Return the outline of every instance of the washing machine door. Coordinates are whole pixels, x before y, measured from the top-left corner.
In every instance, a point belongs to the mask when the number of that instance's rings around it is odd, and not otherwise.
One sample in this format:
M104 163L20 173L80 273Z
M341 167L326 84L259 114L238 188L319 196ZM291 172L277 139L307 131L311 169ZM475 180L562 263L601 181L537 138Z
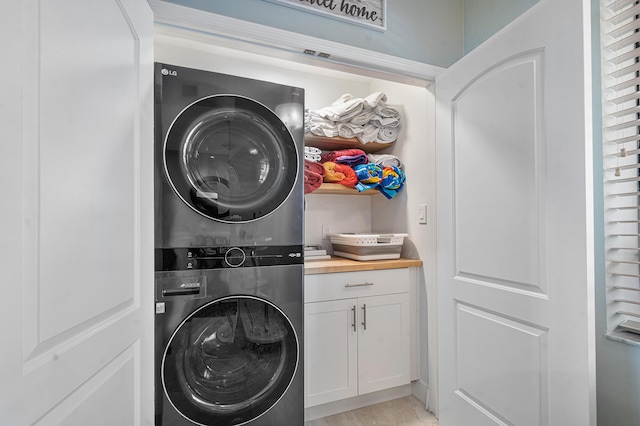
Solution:
M298 365L299 345L292 324L276 306L262 299L249 296L238 296L216 300L200 308L185 319L175 331L167 344L162 362L162 381L167 397L180 414L199 425L240 425L250 422L268 411L283 396L293 379Z
M256 220L273 212L288 198L296 182L298 174L298 153L294 139L286 126L275 113L265 106L249 98L232 95L217 95L198 100L183 110L170 126L165 139L163 156L166 174L171 185L180 198L195 211L208 218L224 222L246 222Z

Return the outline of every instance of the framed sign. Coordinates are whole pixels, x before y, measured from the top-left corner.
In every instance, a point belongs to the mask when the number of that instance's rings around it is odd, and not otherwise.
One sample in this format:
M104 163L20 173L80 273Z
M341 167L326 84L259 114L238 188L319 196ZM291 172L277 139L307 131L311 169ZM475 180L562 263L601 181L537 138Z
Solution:
M267 0L267 1L323 15L324 16L371 28L382 31L386 30L386 0Z

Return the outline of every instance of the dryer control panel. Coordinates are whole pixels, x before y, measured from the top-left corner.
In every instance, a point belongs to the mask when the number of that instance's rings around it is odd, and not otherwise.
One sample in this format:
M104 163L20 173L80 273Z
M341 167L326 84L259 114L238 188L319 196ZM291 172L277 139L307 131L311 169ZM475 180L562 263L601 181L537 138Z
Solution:
M233 268L304 264L303 246L251 246L249 247L197 247L162 249L156 249L155 258L155 271L173 271L229 268Z

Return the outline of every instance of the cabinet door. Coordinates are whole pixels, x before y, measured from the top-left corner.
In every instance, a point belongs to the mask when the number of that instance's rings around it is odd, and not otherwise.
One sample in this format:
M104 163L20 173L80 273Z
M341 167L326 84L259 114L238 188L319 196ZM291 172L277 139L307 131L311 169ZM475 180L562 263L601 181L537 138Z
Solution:
M408 293L359 298L358 308L359 323L358 342L359 394L363 394L410 383L410 328L409 297Z
M326 403L354 396L358 394L357 373L357 325L356 321L357 299L345 299L340 300L305 304L305 407Z

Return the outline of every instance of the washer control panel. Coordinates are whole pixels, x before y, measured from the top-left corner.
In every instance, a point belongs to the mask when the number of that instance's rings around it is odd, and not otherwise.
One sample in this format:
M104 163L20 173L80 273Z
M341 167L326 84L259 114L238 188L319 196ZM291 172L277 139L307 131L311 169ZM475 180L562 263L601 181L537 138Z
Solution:
M252 246L250 247L197 247L162 249L156 249L155 258L155 271L169 271L232 268L302 264L304 263L303 246Z

